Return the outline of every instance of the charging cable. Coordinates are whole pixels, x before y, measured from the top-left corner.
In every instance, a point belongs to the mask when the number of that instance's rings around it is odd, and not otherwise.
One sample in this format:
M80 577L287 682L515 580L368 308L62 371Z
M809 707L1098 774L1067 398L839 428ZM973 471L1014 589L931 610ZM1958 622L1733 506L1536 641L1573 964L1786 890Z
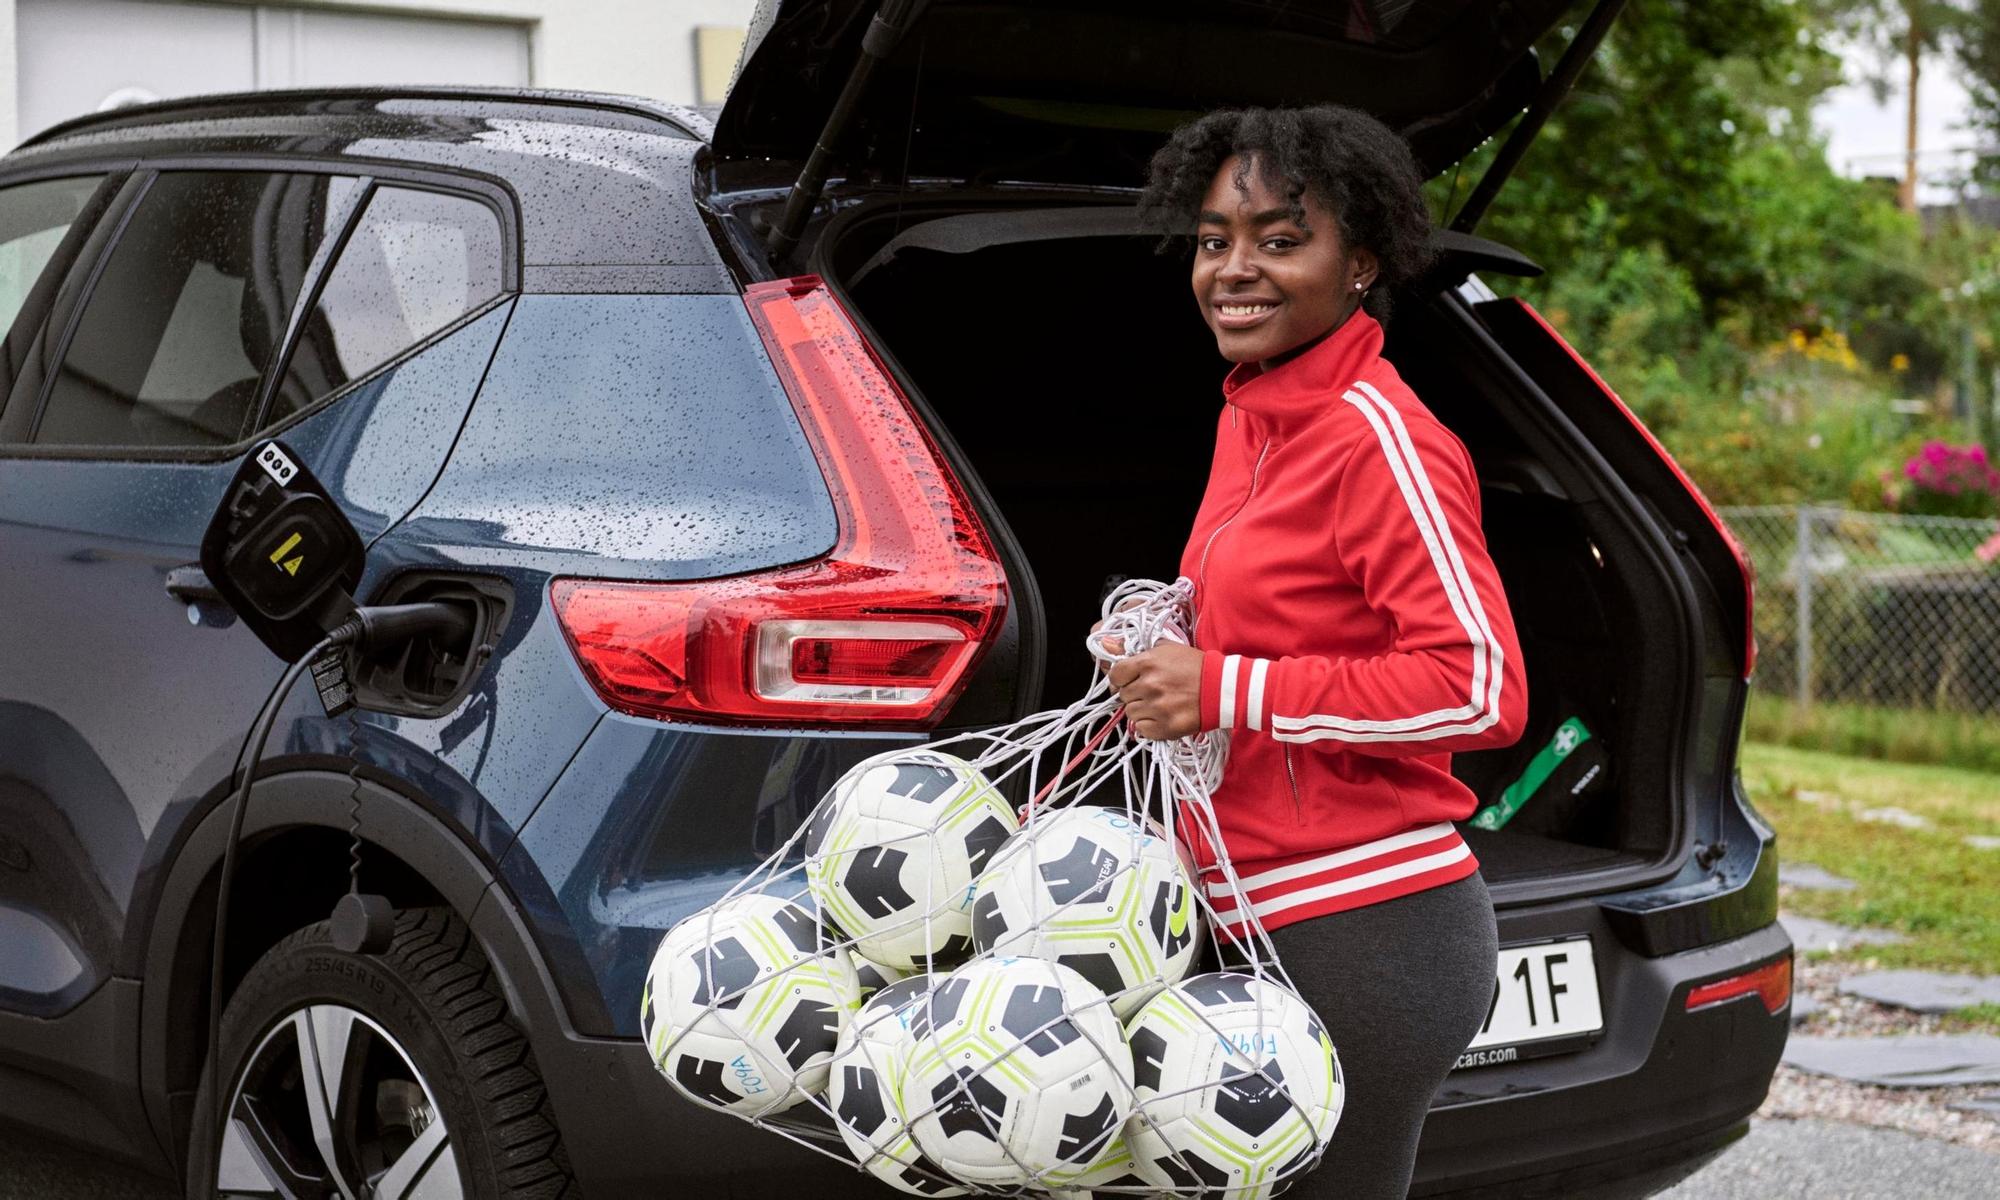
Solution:
M280 708L298 678L329 650L406 640L427 633L453 638L469 638L474 629L472 617L459 606L441 602L360 607L295 661L288 665L251 722L235 761L237 781L230 799L232 808L218 880L212 944L208 1014L207 1068L214 1090L209 1108L218 1164L223 1144L229 1100L220 1077L220 1036L225 978L226 927L238 849L250 791Z

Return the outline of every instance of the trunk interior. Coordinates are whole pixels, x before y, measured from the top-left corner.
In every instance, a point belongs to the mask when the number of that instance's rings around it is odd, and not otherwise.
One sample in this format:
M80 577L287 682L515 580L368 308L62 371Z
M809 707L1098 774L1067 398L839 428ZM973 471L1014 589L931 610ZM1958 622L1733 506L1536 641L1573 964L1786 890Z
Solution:
M930 213L869 214L865 208L829 224L813 260L952 434L1018 541L1044 605L1044 637L1024 629L1021 652L1046 656L1039 707L1056 707L1080 695L1092 669L1080 646L1113 575L1172 579L1203 489L1225 368L1190 296L1185 254L1156 252L1157 237L1115 232L1124 210L1054 220L1042 236L1012 226L911 235ZM1386 354L1426 403L1467 444L1481 477L1484 533L1505 585L1527 663L1531 708L1527 732L1514 748L1457 756L1453 769L1486 804L1498 798L1569 717L1582 720L1603 758L1596 776L1578 793L1574 777L1552 777L1500 831L1466 830L1490 882L1587 876L1601 886L1673 858L1688 802L1664 766L1674 746L1671 680L1694 672L1660 632L1680 627L1655 553L1646 553L1630 512L1621 518L1584 473L1583 456L1553 452L1522 399L1500 395L1490 350L1482 364L1464 307L1409 298L1392 317Z

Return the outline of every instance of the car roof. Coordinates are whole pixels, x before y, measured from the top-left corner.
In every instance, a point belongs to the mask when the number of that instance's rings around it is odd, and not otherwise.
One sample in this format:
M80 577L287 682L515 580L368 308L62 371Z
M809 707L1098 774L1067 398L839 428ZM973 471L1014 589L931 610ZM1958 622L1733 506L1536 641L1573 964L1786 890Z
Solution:
M367 171L370 164L414 165L482 176L505 184L520 201L525 286L532 291L717 291L731 288L694 199L693 162L713 130L708 113L640 97L557 90L426 86L325 88L193 96L72 118L31 137L0 162L0 174L34 173L127 160L259 161L292 158Z

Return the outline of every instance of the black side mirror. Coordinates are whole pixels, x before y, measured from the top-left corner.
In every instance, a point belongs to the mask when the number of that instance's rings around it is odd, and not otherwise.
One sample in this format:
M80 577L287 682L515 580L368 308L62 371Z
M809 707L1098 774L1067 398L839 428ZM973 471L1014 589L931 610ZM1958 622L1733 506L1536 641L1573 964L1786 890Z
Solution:
M205 534L201 549L202 568L215 588L258 637L283 660L295 661L354 611L353 594L362 576L365 551L361 538L321 484L279 441L264 441L239 469Z

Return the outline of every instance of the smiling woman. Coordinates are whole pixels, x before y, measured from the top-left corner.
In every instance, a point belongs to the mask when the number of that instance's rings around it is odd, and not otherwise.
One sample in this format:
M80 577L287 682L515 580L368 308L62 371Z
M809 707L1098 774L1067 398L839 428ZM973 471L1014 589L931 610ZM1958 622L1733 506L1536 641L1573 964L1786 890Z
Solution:
M1195 586L1194 646L1163 645L1116 664L1109 675L1136 733L1164 738L1228 729L1231 755L1213 803L1223 845L1193 847L1208 873L1219 924L1238 936L1260 923L1339 1047L1349 1099L1324 1165L1293 1194L1395 1198L1407 1193L1424 1116L1436 1089L1488 1016L1497 952L1494 911L1471 850L1451 823L1472 815L1474 793L1451 774L1452 754L1511 745L1526 719L1525 675L1506 597L1482 535L1479 487L1468 453L1382 358L1383 328L1363 304L1373 288L1411 278L1427 261L1428 215L1408 148L1373 118L1346 108L1220 111L1182 128L1155 157L1142 208L1194 237L1191 289L1229 371L1206 490L1180 563ZM1223 852L1233 861L1243 892L1216 876Z

